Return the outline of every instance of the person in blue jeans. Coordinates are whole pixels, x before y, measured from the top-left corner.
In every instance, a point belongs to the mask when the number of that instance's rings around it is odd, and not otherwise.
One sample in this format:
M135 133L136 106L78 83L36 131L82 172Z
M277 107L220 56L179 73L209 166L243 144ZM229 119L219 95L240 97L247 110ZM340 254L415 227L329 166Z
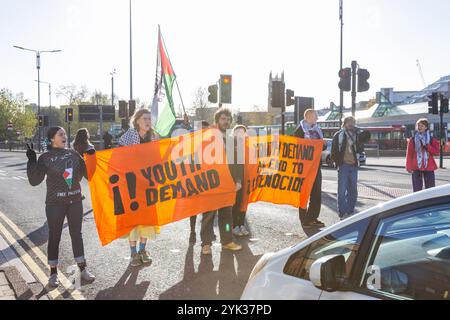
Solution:
M361 129L356 127L356 121L354 117L346 117L343 122L342 129L335 134L332 143L331 158L335 163L338 170L338 205L339 217L343 220L355 213L355 208L358 196L357 184L359 165L359 155L364 149L364 145L370 138L370 133Z

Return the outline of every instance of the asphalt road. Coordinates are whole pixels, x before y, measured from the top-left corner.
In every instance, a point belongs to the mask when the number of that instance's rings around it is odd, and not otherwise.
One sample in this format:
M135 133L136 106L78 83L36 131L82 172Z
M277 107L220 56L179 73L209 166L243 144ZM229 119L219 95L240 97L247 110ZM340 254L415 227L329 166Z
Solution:
M101 247L97 234L90 203L90 194L84 181L84 218L83 231L86 255L90 269L98 278L93 284L82 284L81 295L88 299L239 299L254 265L264 253L278 250L296 244L316 231L310 231L308 235L302 230L298 220L298 211L294 208L263 203L251 204L247 217L252 236L236 240L243 245L244 250L237 253L221 252L219 244L213 244L213 256L202 256L199 238L199 224L197 224L197 243L189 246L189 221L185 220L163 227L160 237L147 245L154 264L148 267L136 268L129 267L129 248L126 240L118 240L105 247ZM37 187L30 187L26 177L26 156L22 153L0 152L0 210L25 234L29 241L20 238L11 226L0 218L0 222L19 241L12 247L17 251L17 246L21 246L36 262L44 273L48 272L45 265L36 256L36 248L46 254L47 228L45 213L45 182ZM411 192L411 176L401 168L369 167L361 169L359 179L359 200L356 209L360 211L377 204ZM320 219L328 225L338 222L336 211L336 193L337 187L335 170L323 168L323 205ZM68 267L74 265L68 229L65 225L60 250L61 271L69 278ZM440 170L437 174L437 185L450 183L450 170ZM42 296L48 293L42 284L36 282L32 291ZM73 298L66 291L61 298ZM214 232L218 235L217 224Z

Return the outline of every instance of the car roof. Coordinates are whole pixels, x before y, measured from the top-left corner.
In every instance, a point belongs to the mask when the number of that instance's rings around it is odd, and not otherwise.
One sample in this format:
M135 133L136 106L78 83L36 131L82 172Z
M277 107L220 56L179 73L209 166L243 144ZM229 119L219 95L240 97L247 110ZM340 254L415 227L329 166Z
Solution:
M300 246L305 246L331 233L341 229L356 222L367 218L372 217L384 212L410 204L417 203L436 198L450 196L450 183L445 185L414 193L386 202L380 204L368 209L345 220L327 228L304 241L294 246L294 248L298 248Z

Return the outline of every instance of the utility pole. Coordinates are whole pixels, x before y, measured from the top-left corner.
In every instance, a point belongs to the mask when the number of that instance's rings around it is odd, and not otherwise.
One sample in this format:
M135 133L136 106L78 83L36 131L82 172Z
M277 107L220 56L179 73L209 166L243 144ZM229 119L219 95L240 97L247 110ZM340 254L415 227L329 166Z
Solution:
M111 98L111 103L113 107L114 105L114 75L116 74L116 70L115 67L111 73L110 72L111 78L112 89Z
M340 43L340 70L344 69L343 68L343 29L344 25L343 16L343 0L340 0L340 30L341 34ZM339 118L340 122L340 127L342 124L344 99L344 94L343 90L340 90L340 106L339 104L340 116Z
M352 66L351 64L352 70L352 116L355 117L356 115L356 83L357 69L357 65L358 67L357 61L352 61Z
M98 91L97 90L95 94L97 107L99 109L100 117L99 125L100 137L100 150L102 150L104 149L103 130L103 107L104 106L100 105L99 100L100 95Z
M132 0L129 1L130 19L130 100L133 100L133 67L132 48Z
M442 103L443 97L441 94L441 98L440 117L440 168L443 169L444 169L443 161L444 159L443 155L444 151L444 142L445 144L444 135L444 126L443 119L444 113L442 107Z
M51 83L48 82L35 80L35 82L37 82L43 84L47 84L49 89L49 108L50 110L52 105L51 98L52 93L51 88Z

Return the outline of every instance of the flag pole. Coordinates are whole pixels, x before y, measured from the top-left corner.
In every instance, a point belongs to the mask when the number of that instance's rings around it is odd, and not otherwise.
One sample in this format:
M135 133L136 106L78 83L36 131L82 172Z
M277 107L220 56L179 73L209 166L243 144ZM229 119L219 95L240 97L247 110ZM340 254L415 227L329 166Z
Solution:
M169 53L165 44L164 38L161 31L159 26L158 26L161 39L162 39L162 43L164 47L165 51L166 52L170 63L172 67L172 70L174 70L172 65L172 61L170 58L170 57ZM183 100L181 93L176 75L175 76L175 81L180 98L182 104L183 110L184 113L186 114L185 106Z

